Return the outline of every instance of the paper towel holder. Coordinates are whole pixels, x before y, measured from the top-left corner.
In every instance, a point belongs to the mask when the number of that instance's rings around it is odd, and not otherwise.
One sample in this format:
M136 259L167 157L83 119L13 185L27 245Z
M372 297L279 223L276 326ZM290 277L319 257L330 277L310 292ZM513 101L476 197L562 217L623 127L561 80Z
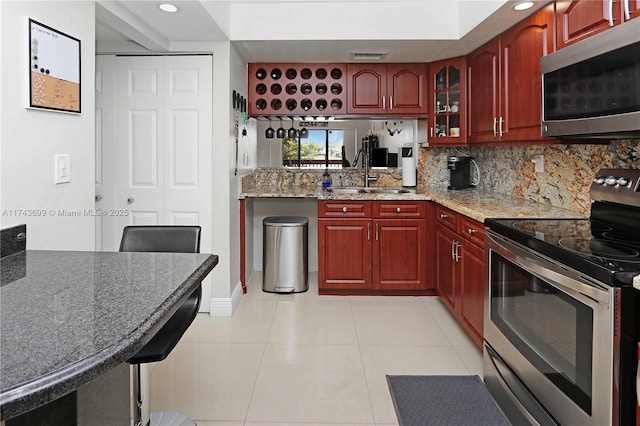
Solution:
M402 187L416 187L417 175L417 170L415 160L413 156L413 147L402 147L401 149L402 183Z

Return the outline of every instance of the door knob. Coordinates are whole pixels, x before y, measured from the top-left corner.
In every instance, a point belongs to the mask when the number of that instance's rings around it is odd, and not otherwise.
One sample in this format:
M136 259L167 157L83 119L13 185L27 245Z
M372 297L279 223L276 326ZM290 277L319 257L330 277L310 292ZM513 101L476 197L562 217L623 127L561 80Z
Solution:
M128 204L132 204L135 201L133 197L129 197L128 199L127 197L127 202Z
M102 200L103 198L103 196L101 195L95 195L95 202L98 202Z

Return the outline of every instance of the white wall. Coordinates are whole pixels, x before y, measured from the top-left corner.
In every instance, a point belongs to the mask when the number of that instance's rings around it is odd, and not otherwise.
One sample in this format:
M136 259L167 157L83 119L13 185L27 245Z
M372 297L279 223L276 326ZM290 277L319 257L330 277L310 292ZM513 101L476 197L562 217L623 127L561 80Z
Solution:
M63 217L50 213L59 209L78 212L94 209L94 181L95 157L94 153L95 29L95 6L93 2L0 1L0 55L2 59L0 117L1 201L3 214L0 221L2 228L26 222L28 231L27 248L32 249L93 250L95 237L94 216ZM29 59L28 22L30 18L81 40L81 114L69 114L27 109L29 84ZM71 154L71 183L54 185L54 158L55 154ZM21 209L44 212L44 216L29 216L30 211L21 214L13 211Z
M250 172L250 170L239 167L238 175L233 175L236 162L235 151L235 134L233 119L231 112L231 94L234 89L238 91L247 99L247 63L229 42L230 49L229 54L229 78L230 86L227 91L225 107L230 116L227 139L220 139L220 143L226 145L229 149L228 164L232 165L228 169L229 182L228 205L229 220L228 224L229 252L229 261L230 269L229 274L231 286L231 294L240 283L240 205L238 197L241 176ZM244 145L241 145L238 160L242 165L242 152L245 152ZM255 153L255 141L253 150Z

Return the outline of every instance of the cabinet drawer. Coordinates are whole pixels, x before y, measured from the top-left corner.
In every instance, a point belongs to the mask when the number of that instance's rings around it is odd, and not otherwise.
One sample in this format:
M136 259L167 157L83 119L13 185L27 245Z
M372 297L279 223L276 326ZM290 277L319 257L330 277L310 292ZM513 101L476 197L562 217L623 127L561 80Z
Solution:
M427 203L422 201L382 201L373 203L373 218L422 218L426 217L427 209Z
M371 201L353 201L331 200L323 200L318 202L318 217L345 218L366 218L371 217Z
M483 224L477 221L472 219L465 216L460 216L459 223L459 228L458 233L466 238L482 247L484 246L485 232L485 228Z
M435 205L435 215L436 223L440 223L446 226L455 232L458 232L458 214L451 210L439 205Z

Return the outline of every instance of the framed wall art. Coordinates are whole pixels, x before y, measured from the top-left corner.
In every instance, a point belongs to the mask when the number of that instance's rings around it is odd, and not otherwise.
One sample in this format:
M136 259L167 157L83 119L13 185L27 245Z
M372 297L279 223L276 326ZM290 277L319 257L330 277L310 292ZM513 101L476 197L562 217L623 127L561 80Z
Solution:
M80 40L33 20L29 19L29 64L30 69L29 84L29 107L54 111L77 113L81 113L81 81Z

